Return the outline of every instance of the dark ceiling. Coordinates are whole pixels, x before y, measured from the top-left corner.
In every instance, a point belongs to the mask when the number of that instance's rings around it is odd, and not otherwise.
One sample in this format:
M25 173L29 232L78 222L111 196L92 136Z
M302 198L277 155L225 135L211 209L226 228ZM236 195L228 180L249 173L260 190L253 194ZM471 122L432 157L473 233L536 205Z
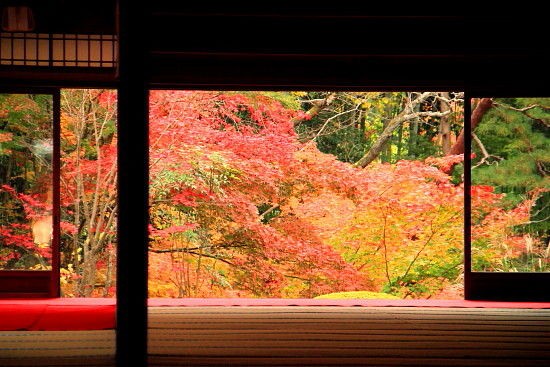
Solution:
M316 5L297 3L292 6L239 5L234 3L216 4L201 2L192 3L157 0L145 5L145 12L135 13L142 21L138 44L150 58L148 77L154 86L232 86L288 88L309 86L374 87L437 87L460 88L471 84L481 92L485 88L501 91L516 85L518 90L547 91L550 59L547 44L548 32L545 19L533 8L527 18L519 12L508 16L404 15L390 15L348 4ZM71 0L42 1L38 0L8 0L3 4L18 3L33 7L38 32L116 34L116 0L79 1ZM140 7L137 1L127 1L128 6Z
M116 30L115 23L116 2L113 0L97 0L91 1L69 0L6 0L2 2L2 6L19 5L23 5L31 7L36 25L36 31L42 33L72 33L95 34L114 34Z

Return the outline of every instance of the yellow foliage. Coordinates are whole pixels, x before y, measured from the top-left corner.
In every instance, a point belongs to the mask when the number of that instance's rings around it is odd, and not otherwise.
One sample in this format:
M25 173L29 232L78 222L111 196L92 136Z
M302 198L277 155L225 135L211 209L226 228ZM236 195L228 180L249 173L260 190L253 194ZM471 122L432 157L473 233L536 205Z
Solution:
M318 299L401 299L398 297L390 294L377 292L365 291L353 291L349 292L337 292L318 296L313 298Z

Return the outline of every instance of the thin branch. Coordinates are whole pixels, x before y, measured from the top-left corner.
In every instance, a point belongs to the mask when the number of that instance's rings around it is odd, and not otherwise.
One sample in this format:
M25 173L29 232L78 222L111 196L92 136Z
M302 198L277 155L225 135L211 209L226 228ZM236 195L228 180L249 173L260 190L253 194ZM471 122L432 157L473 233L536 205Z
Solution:
M300 280L304 282L309 282L312 280L310 279L304 278L292 275L290 275L284 274L284 277L292 279L295 279Z
M480 149L482 153L483 156L481 160L474 166L471 168L473 169L480 166L484 164L493 165L491 164L496 163L498 166L498 162L503 160L503 158L495 155L489 154L482 142L479 138L475 133L472 133L472 137ZM493 161L494 162L489 161L490 158L496 158L499 161Z
M531 216L534 217L538 216L539 214L543 212L550 206L550 202L548 202L535 212L532 212ZM537 199L535 200L538 200L538 196Z
M357 161L353 166L364 168L374 161L379 155L386 143L391 138L393 133L402 123L421 117L440 117L448 115L451 111L441 112L413 112L416 105L420 104L434 94L427 92L421 94L421 96L406 105L405 109L387 123L386 127L366 154Z
M304 141L308 140L300 150L302 150L318 137L323 136L328 136L332 134L338 133L340 131L348 128L354 124L353 120L349 121L351 122L344 123L340 122L339 127L335 128L334 129L327 132L320 132L314 135L313 133L307 134L307 137L305 134L301 134L299 139L301 140L299 141Z
M327 126L329 122L333 120L338 117L351 112L357 111L357 106L356 108L348 110L342 112L332 116L329 118L327 118L325 122L316 134L311 140L311 141L315 141Z
M186 248L164 249L157 249L149 248L149 252L158 253L185 253L198 256L202 256L218 260L227 264L234 266L234 264L228 260L224 258L219 256L196 252L196 250L201 250L200 246L195 248Z
M425 242L422 247L415 255L413 259L409 264L405 272L402 277L403 278L404 278L408 275L414 264L426 248L430 243L432 239L435 235L436 233L437 232L433 230L433 223L434 222L430 223L430 227L431 233L428 238Z
M535 108L539 108L547 110L550 110L548 107L537 104L530 105L526 107L522 108L518 108L499 102L495 102L494 105L497 106L503 107L507 109L513 110L519 112L525 112Z
M537 104L535 104L522 108L516 108L512 106L499 102L493 104L496 106L502 107L506 109L511 110L522 113L525 116L533 120L540 122L546 126L546 127L550 127L550 121L541 118L535 117L529 114L528 111L535 108L540 108L547 111L550 111L550 108L548 107Z
M548 217L538 220L534 220L523 223L522 224L522 225L526 225L531 224L544 222L549 220L550 218L550 216L546 216Z
M423 117L440 117L447 116L452 111L447 111L443 112L417 112L407 115L403 116L400 120L403 122L414 119L414 118Z
M409 273L411 271L412 267L430 243L433 238L438 232L438 230L434 230L433 223L433 219L430 223L430 229L431 233L425 242L422 247L415 255L413 259L408 266L405 272L402 276L401 278L405 278ZM446 222L449 223L459 214L461 213L461 211L457 211L452 215L448 218Z
M386 236L387 222L387 211L384 211L384 215L383 219L384 223L383 226L383 230L382 243L384 251L384 256L385 274L389 284L391 284L391 278L389 272L389 266L387 252Z

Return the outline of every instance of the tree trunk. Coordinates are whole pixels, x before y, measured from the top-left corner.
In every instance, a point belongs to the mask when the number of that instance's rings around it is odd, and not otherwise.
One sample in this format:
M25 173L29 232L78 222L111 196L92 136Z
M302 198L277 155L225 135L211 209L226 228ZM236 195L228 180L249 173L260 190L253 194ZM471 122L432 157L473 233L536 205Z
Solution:
M418 122L419 121L412 121L409 125L409 132L408 151L408 155L411 159L416 157L417 150L418 130L419 127Z
M380 161L384 163L389 163L391 160L391 147L393 132L391 133L389 137L384 144L381 150L380 157ZM383 127L384 131L387 127L387 122L384 122Z
M434 116L441 117L446 115L450 111L444 112L413 112L418 105L430 97L434 97L434 93L428 92L424 92L414 100L410 101L401 112L390 120L385 126L385 128L371 148L360 160L355 163L355 165L364 168L377 158L385 147L387 142L391 139L393 133L402 123L424 116Z
M384 149L387 143L390 139L395 129L400 126L403 121L399 118L395 118L389 122L384 130L377 140L369 150L360 160L355 163L355 165L363 168L365 167L375 160Z
M451 148L451 122L449 116L445 116L440 119L439 133L442 151L445 156L449 155ZM440 111L445 112L450 110L449 104L445 101L441 100L440 105ZM450 99L449 92L444 92L440 93L441 98Z
M323 100L313 103L313 105L305 114L311 118L315 117L316 116L324 109L330 105L334 101L336 97L336 93L329 93ZM301 122L303 121L303 118L298 118L298 117L291 120L294 126L296 126Z
M396 161L398 161L401 159L403 140L403 124L401 124L401 125L399 128L397 140L397 152Z
M362 136L365 136L366 124L366 120L367 116L366 113L361 113L360 116L359 128Z
M471 129L470 133L475 130L475 129L485 114L491 107L493 103L491 98L481 98L475 109L473 111L471 117ZM463 154L465 150L464 143L464 135L465 131L463 129L457 139L456 143L452 147L449 153L450 155Z

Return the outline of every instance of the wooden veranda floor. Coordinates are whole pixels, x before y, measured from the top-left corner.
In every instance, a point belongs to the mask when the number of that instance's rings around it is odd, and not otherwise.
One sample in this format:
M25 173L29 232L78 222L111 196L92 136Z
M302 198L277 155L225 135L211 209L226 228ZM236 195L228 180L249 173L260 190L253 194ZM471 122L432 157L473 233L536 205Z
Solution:
M550 309L448 308L410 307L150 307L149 344L150 366L403 366L550 366ZM0 331L0 366L114 366L115 330L91 331Z

